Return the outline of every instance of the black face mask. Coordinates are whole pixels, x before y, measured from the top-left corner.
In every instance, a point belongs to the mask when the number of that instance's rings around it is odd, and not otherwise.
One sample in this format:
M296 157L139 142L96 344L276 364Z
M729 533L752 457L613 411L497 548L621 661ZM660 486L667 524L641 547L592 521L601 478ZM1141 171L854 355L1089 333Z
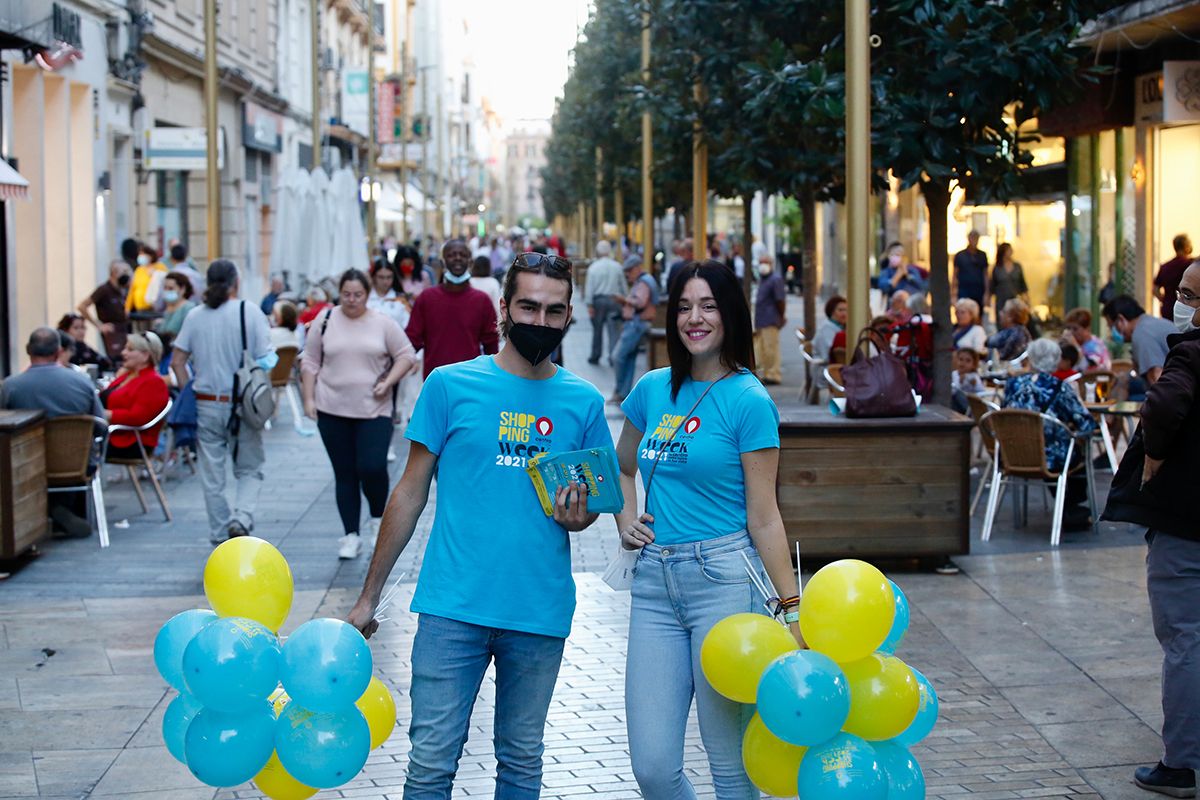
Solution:
M123 274L118 277L117 281L119 286L124 287L128 286L130 282L131 278L129 274Z
M565 330L553 327L513 322L510 314L509 319L510 326L507 337L522 357L535 367L551 355L564 338Z

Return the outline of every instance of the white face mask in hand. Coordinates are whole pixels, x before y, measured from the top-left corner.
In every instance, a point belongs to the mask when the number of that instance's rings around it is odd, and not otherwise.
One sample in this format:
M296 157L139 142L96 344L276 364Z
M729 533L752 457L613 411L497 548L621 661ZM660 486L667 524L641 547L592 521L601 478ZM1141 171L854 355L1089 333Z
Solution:
M1176 299L1173 309L1173 319L1176 327L1180 333L1187 333L1197 329L1197 326L1192 322L1197 310Z

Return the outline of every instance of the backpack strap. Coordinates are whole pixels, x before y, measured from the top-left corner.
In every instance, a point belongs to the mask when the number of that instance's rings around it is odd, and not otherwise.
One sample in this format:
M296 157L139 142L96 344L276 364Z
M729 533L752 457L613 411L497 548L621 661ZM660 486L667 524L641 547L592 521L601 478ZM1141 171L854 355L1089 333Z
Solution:
M320 330L322 341L322 346L319 361L319 367L323 367L324 355L325 351L324 340L325 332L333 309L331 306L324 316Z

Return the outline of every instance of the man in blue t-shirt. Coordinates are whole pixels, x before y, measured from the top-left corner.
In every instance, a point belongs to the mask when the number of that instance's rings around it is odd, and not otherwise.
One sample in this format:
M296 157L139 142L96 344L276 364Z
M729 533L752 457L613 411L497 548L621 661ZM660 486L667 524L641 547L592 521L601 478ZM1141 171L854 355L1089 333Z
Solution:
M559 257L523 252L506 272L500 310L504 345L497 354L437 368L426 380L405 434L411 444L406 470L389 501L363 590L347 619L369 637L376 629L375 612L388 575L408 542L427 501L432 477L438 476L438 496L434 520L411 609L419 615L412 653L410 756L404 793L406 798L448 798L468 731L472 708L489 662L496 663L495 739L498 796L538 797L541 785L544 724L575 605L568 532L586 529L596 518L575 484L557 493L553 517L545 516L525 467L534 454L612 446L601 394L592 386L547 359L560 343L570 318L571 287L569 262Z

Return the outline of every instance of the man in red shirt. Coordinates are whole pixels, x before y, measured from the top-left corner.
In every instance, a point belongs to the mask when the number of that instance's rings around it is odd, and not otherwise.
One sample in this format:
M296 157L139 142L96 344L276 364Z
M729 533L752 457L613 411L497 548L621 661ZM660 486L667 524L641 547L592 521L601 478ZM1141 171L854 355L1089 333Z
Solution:
M1161 316L1167 319L1172 319L1179 284L1184 272L1192 262L1192 245L1189 238L1186 234L1179 234L1173 238L1173 246L1176 254L1174 258L1162 264L1154 280L1154 292L1161 305Z
M488 295L470 286L471 252L463 238L447 240L442 249L442 257L445 268L442 283L421 292L413 303L410 320L405 331L414 348L424 351L424 376L428 376L436 367L470 360L481 354L497 354L499 339L495 307Z

